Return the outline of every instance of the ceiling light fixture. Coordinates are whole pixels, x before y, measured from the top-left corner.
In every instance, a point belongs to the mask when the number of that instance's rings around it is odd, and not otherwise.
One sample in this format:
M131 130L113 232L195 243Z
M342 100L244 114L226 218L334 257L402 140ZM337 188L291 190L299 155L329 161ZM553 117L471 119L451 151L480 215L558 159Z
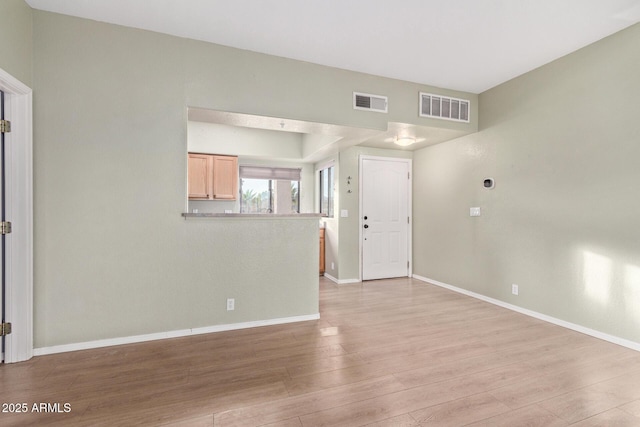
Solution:
M416 142L416 139L412 137L402 136L404 137L397 137L395 141L395 144L401 146L408 146Z

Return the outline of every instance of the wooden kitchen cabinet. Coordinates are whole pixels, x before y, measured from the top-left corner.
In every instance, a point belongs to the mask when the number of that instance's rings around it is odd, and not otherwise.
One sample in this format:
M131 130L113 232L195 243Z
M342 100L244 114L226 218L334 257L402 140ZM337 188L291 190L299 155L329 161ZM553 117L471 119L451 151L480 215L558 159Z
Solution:
M236 200L238 192L238 158L230 156L221 156L215 155L212 156L213 168L213 198L223 200Z
M236 200L238 191L238 161L237 157L196 153L188 153L188 192L190 200Z
M188 187L189 199L209 199L212 194L211 189L212 180L211 178L211 156L204 154L189 153L188 158Z

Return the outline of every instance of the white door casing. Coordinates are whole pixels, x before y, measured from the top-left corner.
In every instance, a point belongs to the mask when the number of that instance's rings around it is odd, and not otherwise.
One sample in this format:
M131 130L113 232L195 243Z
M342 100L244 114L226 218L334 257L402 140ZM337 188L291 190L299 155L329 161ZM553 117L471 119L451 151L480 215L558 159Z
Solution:
M411 272L410 260L411 256L411 160L400 158L385 158L369 156L360 156L360 222L361 278L365 280L410 276Z
M33 182L32 129L32 93L31 89L0 68L0 89L5 92L5 118L11 121L11 132L5 135L7 218L12 224L12 231L7 240L7 290L6 297L7 321L12 322L12 333L6 337L5 362L10 363L28 360L33 356Z

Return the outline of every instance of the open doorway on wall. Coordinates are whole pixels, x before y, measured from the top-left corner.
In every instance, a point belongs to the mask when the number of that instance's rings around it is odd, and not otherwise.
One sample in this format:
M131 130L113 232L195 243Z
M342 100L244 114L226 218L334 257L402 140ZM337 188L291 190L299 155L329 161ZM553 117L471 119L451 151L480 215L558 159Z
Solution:
M10 131L10 121L5 119L5 92L0 89L0 231L0 262L1 266L0 277L1 284L0 299L0 310L1 314L0 327L1 350L0 363L5 363L6 336L11 333L11 324L7 319L6 301L7 285L6 281L7 277L7 236L10 231L10 223L6 219L6 178L5 147L5 137Z
M5 201L2 210L2 218L0 226L4 242L2 248L4 285L3 294L3 325L4 333L3 361L7 363L17 362L30 359L33 355L33 206L32 103L31 89L9 74L0 69L0 91L4 92L3 99L4 119L3 126L3 161L2 169Z

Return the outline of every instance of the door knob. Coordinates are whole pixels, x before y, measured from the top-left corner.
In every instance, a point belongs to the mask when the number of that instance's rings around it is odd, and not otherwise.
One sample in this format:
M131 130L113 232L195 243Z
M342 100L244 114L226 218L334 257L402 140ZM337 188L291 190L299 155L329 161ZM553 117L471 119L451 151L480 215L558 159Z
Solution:
M364 216L364 220L367 220L369 218L366 216Z
M364 224L364 228L366 229L370 227L366 224Z

